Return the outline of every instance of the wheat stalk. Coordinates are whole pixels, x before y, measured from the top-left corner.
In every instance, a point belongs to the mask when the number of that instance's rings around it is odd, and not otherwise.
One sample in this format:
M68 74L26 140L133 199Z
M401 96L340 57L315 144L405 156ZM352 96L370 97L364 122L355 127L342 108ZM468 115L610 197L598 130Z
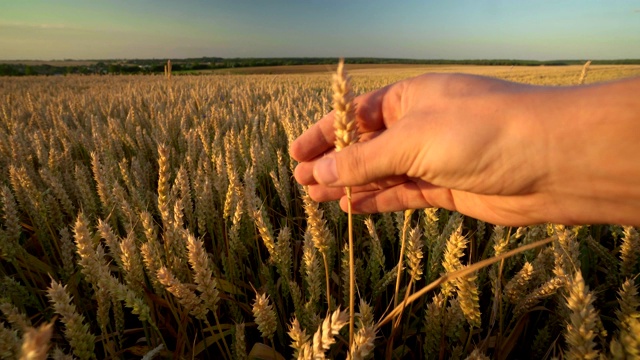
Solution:
M583 66L580 77L578 83L579 85L583 85L585 81L587 74L588 71L591 64L591 60L588 60Z
M354 97L351 86L350 78L347 74L344 68L344 59L340 59L336 73L333 76L333 107L335 111L334 117L335 139L335 149L337 153L346 147L358 141L358 135L357 124L355 118L355 106L353 102ZM351 187L346 187L345 190L347 198L349 246L349 319L349 344L353 344L354 330L355 308L355 274L354 257L353 230L351 200Z

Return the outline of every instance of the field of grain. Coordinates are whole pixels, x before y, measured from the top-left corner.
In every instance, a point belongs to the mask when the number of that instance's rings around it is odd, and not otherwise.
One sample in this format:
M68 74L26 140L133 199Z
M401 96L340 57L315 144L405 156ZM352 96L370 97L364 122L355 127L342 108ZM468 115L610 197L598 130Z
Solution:
M314 203L291 177L295 162L287 155L290 142L331 109L331 68L308 74L171 76L84 76L3 78L0 82L0 358L11 359L42 348L54 359L154 359L247 359L317 358L478 359L637 358L640 350L640 301L635 280L640 271L640 238L636 228L614 225L568 227L550 224L518 228L498 227L442 209L354 217L356 300L356 335L353 347L348 346L349 262L346 248L347 218L335 203ZM526 83L564 85L577 83L582 67L440 67L350 68L357 94L427 71L453 71L489 75ZM640 75L640 66L591 66L586 83ZM428 285L446 274L461 274L478 262L519 249L528 249L435 287ZM406 257L399 258L401 240L408 243ZM548 238L549 244L535 247Z

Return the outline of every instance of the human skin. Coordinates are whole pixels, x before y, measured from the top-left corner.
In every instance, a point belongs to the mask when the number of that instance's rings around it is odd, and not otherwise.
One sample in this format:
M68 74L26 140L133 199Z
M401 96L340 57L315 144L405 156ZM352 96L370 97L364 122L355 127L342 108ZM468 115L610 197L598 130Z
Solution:
M640 77L586 86L564 87L533 86L478 76L458 74L427 74L396 83L356 98L356 118L361 136L360 142L334 153L333 111L326 115L291 144L290 155L299 162L294 174L299 184L308 185L311 198L317 201L340 200L341 209L347 208L344 186L352 186L352 208L355 213L373 213L432 207L446 208L495 224L519 226L548 222L568 224L612 223L640 226Z

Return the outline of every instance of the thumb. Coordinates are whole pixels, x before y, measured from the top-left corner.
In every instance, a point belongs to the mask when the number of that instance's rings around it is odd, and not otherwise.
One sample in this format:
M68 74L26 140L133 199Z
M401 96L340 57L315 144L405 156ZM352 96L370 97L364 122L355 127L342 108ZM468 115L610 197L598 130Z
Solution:
M402 144L401 137L397 130L401 126L397 126L383 132L378 136L367 141L353 144L344 148L339 152L334 152L322 158L318 159L313 169L313 176L319 184L330 186L354 186L365 185L392 176L406 174L413 160L413 156L405 154L406 144Z

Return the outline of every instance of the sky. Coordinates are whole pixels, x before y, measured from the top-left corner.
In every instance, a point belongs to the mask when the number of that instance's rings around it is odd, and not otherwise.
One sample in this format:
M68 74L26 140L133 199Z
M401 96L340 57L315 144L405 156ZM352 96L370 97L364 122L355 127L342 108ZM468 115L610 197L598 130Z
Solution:
M218 57L371 57L429 59L607 59L640 58L640 0L395 0L108 0L0 0L0 60L108 59Z

